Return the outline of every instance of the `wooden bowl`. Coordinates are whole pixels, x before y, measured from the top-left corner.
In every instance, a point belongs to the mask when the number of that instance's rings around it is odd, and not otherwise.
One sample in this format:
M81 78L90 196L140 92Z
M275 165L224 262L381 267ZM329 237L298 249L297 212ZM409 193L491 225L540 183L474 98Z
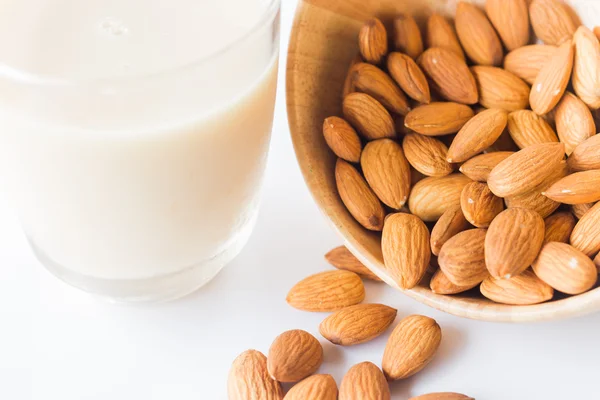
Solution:
M290 129L298 161L307 184L315 200L334 228L344 239L347 247L366 265L391 286L401 290L384 271L380 246L380 234L368 231L361 227L346 210L338 195L334 177L335 156L328 148L322 136L322 125L324 118L333 115L341 115L341 92L347 69L351 61L358 53L357 36L363 22L373 16L377 16L389 26L389 22L399 13L411 13L421 24L433 11L454 15L457 0L300 0L289 44L287 64L287 104ZM531 306L512 306L498 304L484 298L477 291L461 295L447 296L433 294L427 286L419 286L411 290L402 291L407 295L434 308L459 316L478 320L516 322L547 320L577 316L600 310L600 287L580 295ZM593 1L571 1L586 23L590 15L589 7L594 8L592 15L600 15Z

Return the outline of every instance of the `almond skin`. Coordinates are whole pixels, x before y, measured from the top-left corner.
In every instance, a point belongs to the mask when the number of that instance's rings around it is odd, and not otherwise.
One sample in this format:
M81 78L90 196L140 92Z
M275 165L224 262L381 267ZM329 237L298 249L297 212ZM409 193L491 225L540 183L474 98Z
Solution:
M457 234L469 228L469 224L464 215L461 206L457 205L449 208L444 212L434 226L431 232L430 242L432 253L437 256L439 254L442 247L448 240Z
M456 32L452 24L442 15L435 13L429 17L427 24L427 41L428 47L439 47L453 52L464 61L466 60L464 52L456 34Z
M407 95L420 103L429 103L431 99L429 85L424 73L413 59L407 55L398 52L394 52L389 55L387 61L388 71L393 78Z
M354 81L354 86L356 91L368 94L383 105L389 112L401 115L406 115L410 109L407 98L390 76L380 69L373 65L366 63L358 63L353 67Z
M486 268L485 261L484 245L486 234L486 229L470 229L459 233L452 237L443 245L438 258L438 262L443 273L450 281L456 285L464 287L477 285L485 279L489 274Z
M560 207L560 203L553 200L545 196L537 190L534 190L529 192L513 196L506 197L504 200L507 208L525 208L534 211L544 218L550 215Z
M575 53L573 69L572 84L576 94L581 100L591 108L595 110L600 108L600 42L593 32L588 28L584 26L580 26L574 35Z
M394 45L396 50L406 54L413 59L416 59L423 51L423 42L420 30L415 20L411 15L401 14L396 17L393 24L394 28Z
M383 138L391 138L396 136L394 122L391 116L384 106L372 97L364 93L351 93L343 99L343 113L345 118L367 140L373 140Z
M297 382L313 374L319 367L323 360L323 348L317 339L308 332L301 330L291 330L283 333L276 337L270 347L267 359L267 366L270 376L280 382Z
M429 48L418 58L418 63L427 76L432 80L431 82L436 90L444 98L451 101L463 104L473 104L477 103L479 99L477 87L474 77L464 61L457 55L451 51L441 48Z
M349 346L367 342L379 336L387 330L394 320L397 313L396 309L380 304L358 304L338 311L325 319L320 325L319 330L322 336L334 344L338 345Z
M600 169L600 135L596 134L587 139L575 147L573 151L570 155L567 161L570 168L574 171L580 171L596 169Z
M451 282L441 270L437 270L431 279L430 284L430 288L434 294L447 295L458 294L469 290L477 286L477 284L466 286L458 286Z
M538 304L552 299L554 292L553 288L548 285L541 280L530 270L527 270L522 273L509 279L496 279L490 276L482 282L480 289L481 293L487 298L498 303L513 305L527 305Z
M385 211L380 201L359 172L351 165L345 161L338 159L336 166L335 173L337 188L343 203L354 218L364 227L369 230L380 231L383 229L383 222L385 215Z
M388 273L401 289L410 289L416 286L425 274L431 257L429 245L430 238L429 231L423 221L414 215L403 213L388 215L385 221L381 243L385 268Z
M490 173L494 167L514 153L510 151L498 151L496 152L486 153L474 157L465 162L460 168L459 171L474 181L487 182Z
M598 275L596 267L591 259L580 251L568 244L556 242L545 243L538 257L532 265L533 270L540 279L555 289L564 293L575 295L582 293L592 288L596 282Z
M489 187L494 194L499 197L505 197L514 196L529 192L544 184L556 171L564 169L564 145L561 143L545 143L543 144L532 145L521 150L502 161L491 171L487 182Z
M464 187L461 196L461 205L462 211L466 219L473 225L479 228L485 228L489 226L492 221L504 208L504 204L503 199L495 196L489 189L485 183L473 182Z
M568 40L572 37L576 30L576 26L563 3L557 0L533 0L530 4L529 8L531 23L535 32L536 36L546 44L553 45L559 45Z
M549 198L558 202L569 204L582 204L594 202L600 200L600 170L591 170L587 171L579 172L567 176L552 185L543 194Z
M558 142L558 137L550 125L541 117L532 111L528 110L520 110L509 113L508 117L508 130L513 140L520 149L536 144Z
M485 4L485 10L489 19L501 38L506 48L510 51L519 48L528 44L530 35L529 30L529 20L527 4L525 0L487 0Z
M465 2L459 2L457 6L455 21L455 27L461 44L467 55L475 64L482 65L492 65L497 66L501 65L503 57L503 52L502 45L498 36L492 25L484 13L475 5Z
M570 207L572 212L575 216L577 219L581 219L595 204L596 203L586 203L584 204L575 204Z
M522 208L510 208L499 214L491 223L485 239L485 260L487 268L492 277L508 279L521 273L529 267L538 254L543 243L545 231L544 219L534 211Z
M338 392L336 383L334 379L331 375L320 375L313 375L303 380L292 387L285 396L284 400L305 400L309 398L323 400L337 400Z
M504 62L504 69L512 73L529 84L533 84L542 67L554 56L557 50L555 46L536 44L515 49L506 55Z
M533 111L540 115L546 114L556 106L562 97L569 82L572 70L574 53L572 43L568 41L559 47L555 55L543 66L535 80L530 92L530 104Z
M439 392L437 393L432 393L414 397L413 397L408 400L474 400L474 398L459 393L449 392Z
M461 174L456 173L443 177L428 177L416 183L413 187L409 197L408 206L411 212L426 222L437 221L446 210L454 206L460 205L460 198L463 188L472 180Z
M326 254L325 258L330 264L339 269L353 272L364 278L376 281L381 281L381 279L371 271L363 264L344 246L340 246L333 249Z
M359 136L349 123L338 117L329 117L324 120L323 129L323 134L326 142L335 155L349 162L356 163L360 161L360 156L362 149L362 145Z
M418 133L429 136L440 136L458 132L474 115L473 110L467 105L451 102L436 102L430 104L417 107L409 112L404 121L406 127Z
M362 362L350 368L342 380L340 387L339 400L390 400L391 396L389 386L383 373L376 365L370 362Z
M365 147L361 156L361 166L365 177L369 185L381 201L388 206L395 209L400 209L407 201L411 186L410 167L408 162L400 145L391 139L381 139L368 143Z
M585 254L590 257L600 251L600 202L598 202L586 213L582 216L574 228L570 238L570 244Z
M525 82L510 72L500 68L487 66L475 66L470 68L477 83L480 97L479 103L487 108L498 108L509 112L524 109L529 106L529 98L530 88Z
M446 161L448 149L444 143L434 138L414 133L408 133L403 140L403 146L404 152L408 161L413 168L427 176L445 176L453 173L453 166Z
M565 145L565 151L569 156L578 145L596 134L596 128L594 119L588 107L581 100L571 93L567 91L555 109L555 119L558 136Z
M233 400L262 399L267 400L279 400L283 399L283 391L280 384L269 376L267 369L267 357L260 352L255 350L247 350L238 356L234 361L230 370L228 380L228 399Z
M413 315L403 319L396 327L390 336L386 345L382 362L383 371L388 380L397 380L406 378L413 375L423 369L433 358L441 342L442 334L441 329L434 319L419 315Z
M364 24L359 33L359 47L362 57L368 62L372 64L380 64L385 56L388 52L388 37L386 29L380 20L376 18L372 18Z
M545 230L544 243L553 242L559 242L568 243L570 236L577 221L571 212L565 211L567 212L559 212L550 216L545 219Z
M288 293L286 300L291 306L297 309L305 311L325 312L336 311L355 304L361 303L365 297L365 290L362 281L358 275L350 271L338 270L318 273L310 276L297 283Z
M480 113L475 116L464 125L453 140L448 152L448 162L455 163L463 162L478 154L491 145L500 137L507 124L507 118L508 114L504 110L498 109L489 109Z

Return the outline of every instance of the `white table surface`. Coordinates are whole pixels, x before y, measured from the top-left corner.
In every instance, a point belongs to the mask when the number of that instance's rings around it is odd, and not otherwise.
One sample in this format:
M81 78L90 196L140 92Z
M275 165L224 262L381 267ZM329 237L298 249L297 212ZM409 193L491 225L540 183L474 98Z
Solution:
M238 353L252 347L266 353L274 336L288 329L301 328L318 336L318 325L325 315L300 312L289 307L284 300L291 285L310 274L328 269L322 254L341 243L319 212L305 186L295 159L287 125L284 92L284 61L282 57L272 148L260 217L254 235L241 255L202 290L182 300L161 305L138 307L112 305L95 299L64 284L43 269L30 253L13 211L0 201L0 400L173 400L226 399L226 382L229 366ZM600 365L600 315L549 323L513 325L487 323L462 319L428 308L381 284L367 284L367 301L385 303L398 308L399 319L414 312L430 316L439 322L443 331L442 345L432 364L414 377L392 385L393 398L401 399L431 391L457 391L467 393L480 400L533 399L600 399L597 379ZM319 372L332 374L339 383L345 371L355 363L367 360L380 364L386 335L370 343L349 348L336 347L321 339L325 349L325 361ZM282 56L286 50L296 0L283 0L282 23Z

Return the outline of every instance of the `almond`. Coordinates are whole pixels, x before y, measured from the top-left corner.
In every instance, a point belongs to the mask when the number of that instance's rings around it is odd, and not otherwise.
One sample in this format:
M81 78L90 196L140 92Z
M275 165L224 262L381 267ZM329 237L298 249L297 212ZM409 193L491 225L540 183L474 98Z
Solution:
M359 276L353 272L341 270L335 270L318 273L310 276L297 283L288 293L286 300L291 306L299 310L308 311L324 312L340 310L346 307L360 303L364 300L365 294L364 286Z
M449 208L444 212L434 226L431 232L430 242L432 253L437 256L439 254L442 247L448 240L457 234L469 228L469 224L466 219L463 213L460 204Z
M561 142L565 144L566 153L570 155L577 146L589 138L596 134L596 126L592 115L588 107L581 100L571 93L567 91L557 106L555 112L555 117L557 132Z
M351 367L346 374L343 379L340 386L339 400L390 400L391 396L389 386L381 370L374 364L370 362L362 362Z
M355 75L354 72L354 66L358 64L363 62L362 58L359 54L354 57L350 63L346 76L343 87L342 92L342 101L349 94L355 91L354 80Z
M413 59L416 59L423 51L423 42L420 30L415 20L411 15L401 14L394 20L393 27L394 25L394 44L396 50L406 54Z
M570 238L570 244L585 254L590 257L600 251L600 202L598 202L586 213L582 216L574 228Z
M335 116L326 118L323 125L323 134L326 142L335 155L349 162L356 163L360 161L360 156L362 149L362 145L359 136L349 123L341 118Z
M508 279L521 273L529 267L538 254L543 243L545 230L544 221L540 215L534 211L522 208L509 208L498 215L491 223L485 239L485 260L488 271L495 278L503 278Z
M574 171L579 171L595 169L600 169L600 135L596 134L577 145L567 160L569 167Z
M598 39L600 40L600 26L596 26L595 28L594 26L593 32Z
M427 41L428 47L437 47L446 49L453 52L464 61L465 57L464 52L456 34L456 32L452 24L442 15L434 13L429 18L427 24Z
M270 376L280 382L297 382L313 374L319 367L323 360L323 348L317 339L308 332L301 330L291 330L283 333L276 337L270 347L267 359L267 366Z
M390 76L380 69L373 65L366 63L357 63L353 69L355 90L369 95L382 104L389 112L401 115L406 115L410 109L407 98Z
M530 270L527 270L522 273L509 279L498 279L490 277L483 281L480 287L481 293L487 298L498 303L513 305L527 305L538 304L552 299L554 292L553 288L541 280Z
M547 113L555 107L562 97L569 82L573 64L573 57L574 53L571 41L567 41L559 47L555 54L541 69L533 84L530 95L530 104L533 111L540 115Z
M461 196L461 205L462 211L466 219L473 225L479 228L485 228L489 226L491 222L504 208L503 200L493 194L485 183L473 182L466 185L463 189Z
M388 71L393 78L409 97L421 103L429 103L431 99L429 85L425 75L415 61L407 55L398 52L394 52L389 55L387 62Z
M558 137L549 124L541 117L532 111L528 110L519 110L510 113L508 116L508 130L512 138L520 149L536 144L545 143L558 142Z
M380 304L358 304L340 310L326 318L320 325L319 330L322 336L334 344L338 345L347 346L368 342L384 333L394 320L397 313L396 309Z
M476 82L472 74L464 61L457 55L451 51L441 48L428 48L419 58L418 63L429 78L431 78L433 86L441 96L451 101L464 104L475 104L479 100Z
M454 163L463 162L478 154L491 145L500 137L507 124L507 115L506 111L499 109L488 109L476 115L463 126L453 141L448 152L448 162Z
M453 173L453 166L446 161L448 149L442 142L434 138L415 133L408 133L403 140L403 146L404 152L408 161L413 168L427 176L445 176Z
M364 227L369 230L380 231L383 229L383 222L385 215L385 211L380 201L368 185L360 173L351 165L345 161L338 159L336 166L335 173L337 188L343 203L354 218Z
M575 52L573 69L572 84L576 94L581 100L591 108L595 110L600 108L600 42L593 32L588 28L584 26L580 26L574 36Z
M548 63L550 59L554 56L557 50L555 46L536 44L515 49L506 55L504 62L504 69L512 73L526 82L530 84L533 84L542 67Z
M501 162L513 154L515 152L507 151L497 151L476 156L463 163L459 170L466 176L475 181L486 182L492 169Z
M543 194L549 198L558 202L569 204L581 204L593 202L600 200L600 170L591 170L587 171L579 172L567 176L552 185Z
M338 392L337 385L334 379L331 375L320 374L318 375L313 375L306 378L292 387L285 396L284 400L305 400L309 398L323 400L337 400Z
M344 246L340 246L333 249L326 254L325 258L330 264L339 269L353 272L364 278L376 281L381 281L381 279L371 271L363 264Z
M539 190L534 190L529 192L513 196L505 197L506 208L525 208L534 211L544 218L550 215L560 207L560 203L553 200L545 196Z
M361 160L361 165L365 178L379 199L385 204L394 209L399 209L406 203L410 190L411 185L409 164L400 145L391 139L381 139L368 143L365 147L362 153Z
M493 65L498 66L502 64L503 52L502 45L498 36L492 25L484 13L476 6L468 2L460 1L457 6L455 20L455 26L461 44L467 55L475 64L484 65Z
M559 171L564 169L564 145L561 143L545 143L541 144L532 145L521 150L510 156L493 168L488 178L487 182L489 187L494 194L499 197L507 197L514 196L532 191L545 183L551 177Z
M372 97L364 93L352 93L344 98L343 105L343 112L345 119L351 123L367 140L394 137L396 136L394 122L391 116L384 106Z
M430 238L428 229L421 219L414 215L402 213L388 215L385 221L381 243L385 268L388 273L401 289L410 289L416 286L425 274L431 257L429 245Z
M264 399L265 400L279 400L283 399L283 392L280 384L269 376L267 369L267 357L260 352L255 350L247 350L238 356L234 361L230 370L228 378L228 399L233 400Z
M575 32L577 28L566 7L561 1L555 0L533 0L529 8L531 23L535 32L536 36L546 44L555 45L560 45L571 38Z
M532 266L535 273L540 279L555 289L564 293L575 295L582 293L592 288L596 282L598 275L596 267L590 258L569 244L556 242L551 242L545 244Z
M441 329L434 319L419 315L413 315L405 318L396 326L389 338L385 348L382 363L383 371L388 380L397 380L406 378L413 375L423 369L433 358L441 342L442 334Z
M438 392L436 393L432 393L414 397L413 397L408 400L474 400L474 398L459 393L449 392Z
M405 118L404 123L406 127L418 133L429 136L439 136L458 132L474 115L473 110L467 105L451 102L437 102L420 106L410 111Z
M458 294L469 290L477 286L477 284L465 286L460 286L456 285L450 281L447 277L441 270L437 270L431 279L430 284L430 288L434 294L447 295Z
M412 189L409 198L408 205L411 212L420 218L425 221L437 221L446 210L454 206L460 205L460 198L463 188L472 180L461 174L456 173L443 177L428 177L415 184Z
M475 286L484 280L489 274L486 268L485 261L484 245L486 234L486 229L471 229L459 233L448 240L442 247L438 258L438 262L441 270L448 279L456 285L465 287L470 286Z
M380 64L388 52L388 37L386 29L380 20L376 18L372 18L364 24L359 33L359 47L362 57L368 62L372 64Z
M581 219L595 204L596 203L587 203L583 204L577 204L571 205L571 210L577 219Z
M568 212L559 212L550 216L545 219L545 232L544 243L553 242L559 242L568 243L571 234L576 223L576 220L572 213Z
M599 275L600 273L600 253L598 253L594 259L594 263L596 266Z
M500 68L487 66L475 66L470 68L477 83L480 98L479 103L487 108L495 108L502 109L509 112L527 108L529 104L529 98L530 88L525 82L510 72Z
M529 20L527 4L525 0L487 0L485 4L485 10L489 19L501 38L505 46L509 51L519 48L528 44L530 35L529 30Z

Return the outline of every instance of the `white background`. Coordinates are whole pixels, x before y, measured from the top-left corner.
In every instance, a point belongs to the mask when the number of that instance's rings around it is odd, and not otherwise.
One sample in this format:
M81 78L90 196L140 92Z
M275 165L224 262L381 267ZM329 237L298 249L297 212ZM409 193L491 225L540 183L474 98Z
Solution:
M266 352L273 338L287 329L302 328L321 338L325 349L325 361L319 372L331 373L339 383L345 371L354 363L369 360L379 364L387 335L367 344L346 348L335 347L318 336L318 325L325 315L297 311L286 305L285 296L291 286L306 275L328 269L322 254L341 243L317 209L305 186L295 160L286 120L284 89L284 60L283 56L271 153L261 213L255 233L241 255L201 291L177 302L144 307L118 306L107 304L69 287L48 274L32 256L11 210L0 200L0 400L73 400L172 400L225 399L227 370L235 356L250 347ZM600 369L600 315L551 323L508 325L465 320L430 309L381 284L367 284L367 301L385 303L398 308L399 318L416 312L436 318L443 330L442 346L432 364L414 377L392 385L393 397L398 399L433 391L460 391L482 400L530 399L600 399L597 379ZM283 0L282 23L282 56L287 47L295 0Z

